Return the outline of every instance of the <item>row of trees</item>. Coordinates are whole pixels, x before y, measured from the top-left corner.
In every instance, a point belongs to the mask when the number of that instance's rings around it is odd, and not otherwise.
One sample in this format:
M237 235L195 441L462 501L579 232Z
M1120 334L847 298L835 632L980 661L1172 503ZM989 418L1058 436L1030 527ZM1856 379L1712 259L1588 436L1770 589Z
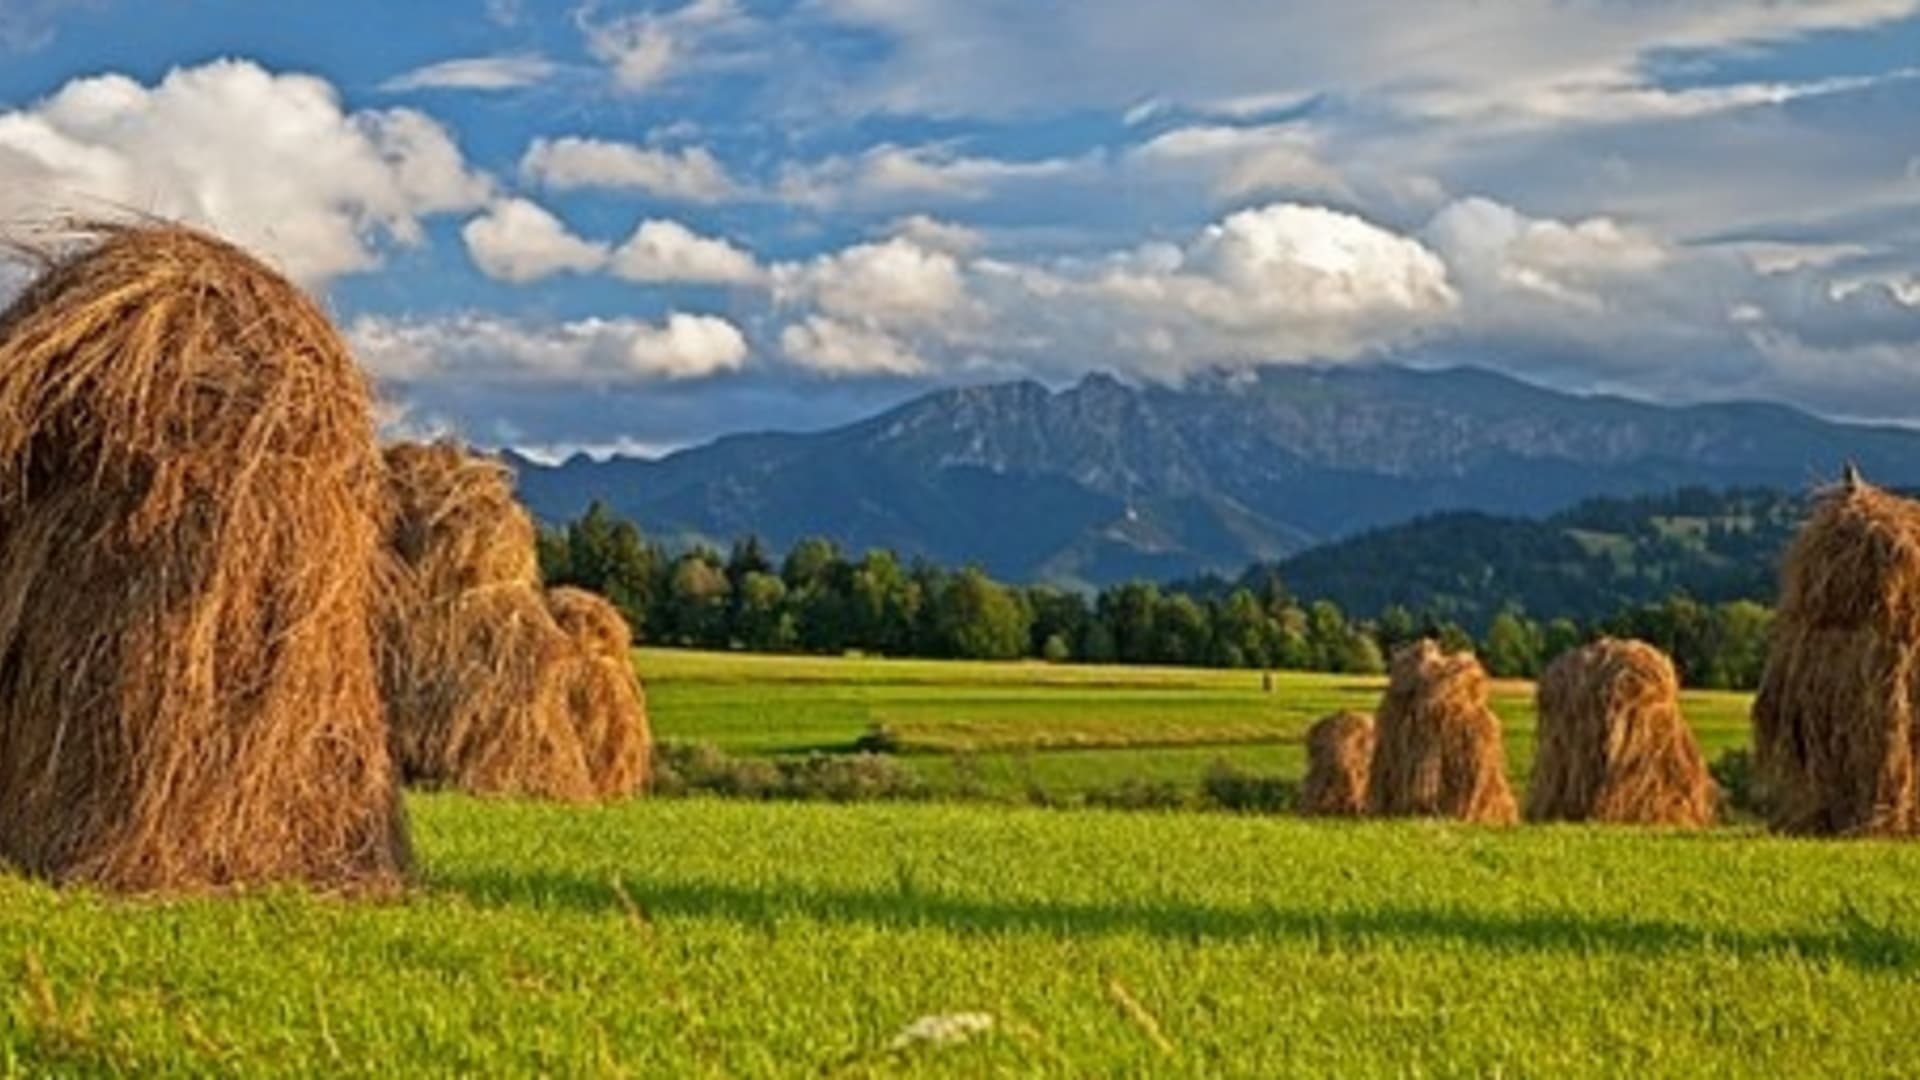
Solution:
M1357 621L1330 602L1301 600L1272 573L1228 591L1200 594L1136 582L1113 586L1092 597L1069 590L1001 585L976 568L951 570L877 549L852 558L828 540L804 539L778 560L755 538L740 540L726 554L703 546L673 554L597 504L576 522L541 535L541 559L548 581L593 589L609 597L628 617L641 640L668 645L823 653L857 650L881 655L1190 665L1376 673L1395 647L1423 636L1436 636L1456 647L1475 647L1496 676L1531 676L1559 652L1606 632L1641 637L1669 651L1691 685L1741 687L1757 682L1770 614L1754 603L1700 605L1680 596L1585 625L1563 618L1542 622L1515 610L1499 614L1479 641L1456 623L1397 607Z

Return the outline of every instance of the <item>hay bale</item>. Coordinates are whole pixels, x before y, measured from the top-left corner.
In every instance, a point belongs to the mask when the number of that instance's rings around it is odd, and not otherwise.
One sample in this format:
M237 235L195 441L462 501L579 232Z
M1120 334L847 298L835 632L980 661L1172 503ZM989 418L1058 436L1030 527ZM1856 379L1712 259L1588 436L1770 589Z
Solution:
M1910 835L1920 829L1915 780L1916 700L1920 698L1920 505L1854 480L1824 493L1787 555L1769 657L1753 713L1757 778L1769 793L1771 825L1785 832L1829 835Z
M1529 819L1702 827L1711 823L1716 792L1693 735L1680 713L1678 677L1667 655L1642 642L1608 638L1563 654L1544 671L1537 688L1538 721L1535 762L1525 813Z
M384 452L389 480L399 511L392 524L391 547L430 595L445 597L514 585L536 590L540 583L536 527L515 493L511 471L497 460L470 453L456 443L442 441L430 444L399 443L388 446Z
M588 590L572 587L560 586L547 589L545 593L547 607L561 630L596 656L630 667L633 645L631 628L617 608L605 598Z
M604 798L628 795L645 788L651 769L652 745L643 688L633 664L631 629L617 609L601 596L578 588L559 587L546 590L546 603L558 626L579 648L586 660L574 669L569 709L595 787Z
M0 318L0 688L0 858L38 876L123 890L203 889L295 880L329 888L384 888L400 882L409 867L405 822L389 754L371 631L377 557L387 508L365 381L320 309L288 281L237 248L183 226L76 226L71 244Z
M1430 639L1400 649L1391 661L1389 686L1376 717L1374 752L1368 786L1370 810L1383 816L1438 816L1489 824L1511 824L1517 819L1516 805L1507 781L1500 723L1487 704L1487 675L1472 653L1447 654Z
M1375 742L1373 718L1360 713L1347 711L1324 717L1310 728L1307 739L1308 765L1300 793L1299 812L1308 816L1358 816L1366 813L1368 806L1368 784Z
M540 591L534 525L515 497L507 469L444 441L430 445L400 444L387 449L386 462L396 505L390 544L401 565L382 612L383 684L390 705L395 755L409 784L455 787L475 794L531 797L573 802L591 801L598 793L570 715L574 683L586 657L554 620Z

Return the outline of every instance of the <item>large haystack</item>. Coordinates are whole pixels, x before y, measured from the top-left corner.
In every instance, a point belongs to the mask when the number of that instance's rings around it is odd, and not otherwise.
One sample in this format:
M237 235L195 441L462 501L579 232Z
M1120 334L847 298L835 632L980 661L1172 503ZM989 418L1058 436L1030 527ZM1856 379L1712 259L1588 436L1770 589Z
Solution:
M284 880L347 888L389 887L408 870L407 836L389 751L370 634L376 560L387 509L366 384L324 314L293 285L239 249L184 227L145 225L87 228L0 319L0 806L0 857L36 875L127 890L216 888Z
M1787 555L1769 659L1753 712L1758 780L1766 789L1773 826L1786 831L1816 834L1912 834L1920 825L1915 776L1916 700L1920 698L1920 505L1879 491L1851 476L1848 482L1826 493Z
M643 689L634 667L631 628L615 607L603 597L579 588L560 587L547 590L546 603L560 629L582 650L586 660L576 668L571 688L571 717L597 790L604 796L621 796L644 788L650 774L652 745Z
M1472 653L1447 654L1429 639L1401 648L1393 657L1389 686L1376 717L1374 753L1369 781L1369 804L1373 813L1390 816L1439 816L1489 824L1510 824L1518 817L1506 775L1500 723L1487 704L1487 675Z
M1528 819L1701 827L1712 823L1715 790L1693 735L1680 713L1678 680L1672 663L1660 650L1641 642L1608 638L1560 656L1544 671L1537 688L1538 722L1535 763L1525 812Z
M633 730L644 723L636 687L631 694L609 678L603 657L562 630L540 588L534 524L515 498L506 468L450 444L392 446L387 453L388 472L398 506L391 543L402 569L384 612L384 681L392 712L395 751L409 781L489 794L581 801L633 793L646 772L645 743Z
M1348 711L1324 717L1310 728L1307 738L1308 764L1299 799L1299 812L1308 816L1357 816L1366 813L1368 806L1368 784L1375 743L1374 720L1364 714Z

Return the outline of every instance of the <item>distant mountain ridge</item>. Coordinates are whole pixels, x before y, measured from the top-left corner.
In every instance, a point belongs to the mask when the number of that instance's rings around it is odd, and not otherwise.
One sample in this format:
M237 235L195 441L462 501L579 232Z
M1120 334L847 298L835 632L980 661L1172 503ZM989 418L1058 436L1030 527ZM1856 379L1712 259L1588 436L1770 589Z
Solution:
M1476 368L1429 371L1380 366L1269 369L1198 377L1182 387L1130 386L1100 374L1058 391L1027 381L936 391L863 421L815 434L737 434L657 460L576 458L552 468L519 461L523 497L544 520L570 519L597 498L666 540L722 542L752 532L781 548L806 535L828 535L854 551L881 545L950 564L978 563L1003 580L1097 585L1135 577L1167 579L1238 571L1362 531L1448 510L1540 517L1590 498L1664 492L1688 486L1801 491L1853 459L1877 482L1920 484L1920 432L1830 422L1779 404L1738 403L1667 407L1618 398L1562 394Z
M1451 511L1377 529L1304 552L1278 564L1250 567L1238 583L1259 586L1271 571L1302 601L1330 600L1356 616L1375 617L1392 605L1456 622L1479 635L1501 611L1512 609L1538 617L1592 621L1681 593L1700 603L1748 601L1770 606L1777 596L1780 561L1810 507L1809 495L1756 489L1717 491L1688 489L1660 495L1589 500L1543 519L1493 516L1476 511ZM1220 592L1226 582L1193 582L1195 591Z

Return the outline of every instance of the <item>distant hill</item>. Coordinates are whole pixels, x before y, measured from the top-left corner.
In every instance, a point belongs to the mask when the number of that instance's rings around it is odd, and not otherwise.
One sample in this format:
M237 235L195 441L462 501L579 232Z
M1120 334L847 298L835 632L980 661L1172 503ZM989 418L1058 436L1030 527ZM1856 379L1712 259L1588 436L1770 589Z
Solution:
M1590 620L1682 591L1703 602L1750 600L1773 603L1779 562L1808 507L1805 497L1762 490L1719 492L1687 490L1663 496L1592 500L1544 519L1500 517L1474 512L1444 513L1373 531L1301 554L1278 564L1251 568L1241 579L1252 584L1273 570L1293 593L1310 600L1328 599L1355 615L1374 616L1392 604L1449 617L1477 633L1502 609L1511 606L1537 616Z
M574 459L553 468L522 462L522 495L543 519L570 519L598 498L666 540L723 542L753 532L781 548L806 535L830 535L852 550L883 546L950 564L976 562L1003 580L1097 585L1140 576L1159 580L1229 573L1375 528L1449 510L1518 517L1553 514L1588 498L1670 491L1689 486L1803 491L1851 457L1877 482L1920 484L1920 433L1829 422L1778 404L1724 404L1669 408L1610 397L1565 395L1480 370L1421 371L1382 367L1268 368L1255 374L1197 377L1182 388L1132 387L1098 374L1057 392L1027 381L939 391L858 423L820 433L735 435L655 461Z

